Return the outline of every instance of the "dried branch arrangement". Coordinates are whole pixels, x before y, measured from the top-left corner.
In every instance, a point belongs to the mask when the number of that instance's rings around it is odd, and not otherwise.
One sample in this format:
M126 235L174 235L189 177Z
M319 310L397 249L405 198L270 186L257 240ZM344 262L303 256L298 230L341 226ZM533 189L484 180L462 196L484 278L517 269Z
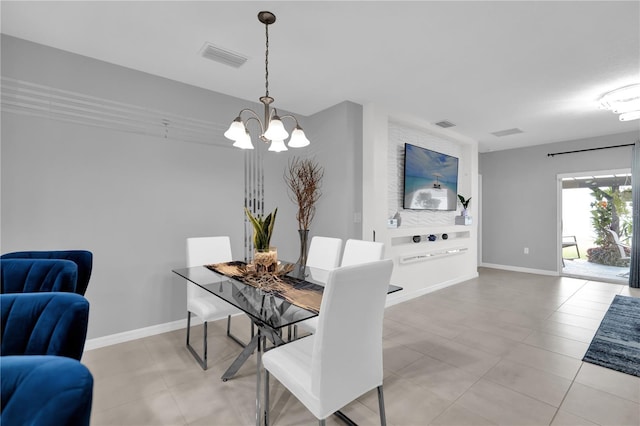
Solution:
M298 211L296 215L299 225L299 230L308 230L316 211L315 205L322 194L320 189L322 180L324 173L324 169L317 163L310 159L302 159L295 157L289 161L287 170L285 170L284 179L289 189L288 193L291 200L298 205Z

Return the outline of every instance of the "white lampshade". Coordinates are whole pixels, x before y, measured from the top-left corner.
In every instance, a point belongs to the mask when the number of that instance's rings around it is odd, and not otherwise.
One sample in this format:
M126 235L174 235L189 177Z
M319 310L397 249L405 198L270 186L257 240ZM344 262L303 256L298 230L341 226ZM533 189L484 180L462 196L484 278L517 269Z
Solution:
M307 138L303 130L298 126L292 131L290 142L289 140L288 146L294 148L299 148L307 146L311 143Z
M246 132L245 126L240 117L237 117L231 124L227 131L224 134L225 137L231 140L236 141L244 136Z
M280 119L276 114L272 118L269 123L268 128L264 134L264 138L274 141L278 140L283 141L289 136L288 132L285 129Z
M640 111L640 97L623 103L622 102L615 105L612 110L614 113L618 113L620 114L633 111Z
M245 128L245 130L244 134L239 137L232 146L242 149L254 149L249 132Z
M279 152L288 150L284 142L284 140L272 140L269 148L268 151Z
M627 112L620 115L619 118L620 121L628 121L640 119L640 111L634 111L630 112Z
M599 100L601 108L610 110L615 113L620 114L619 119L621 121L627 121L640 119L640 84L633 84L612 91L602 96Z

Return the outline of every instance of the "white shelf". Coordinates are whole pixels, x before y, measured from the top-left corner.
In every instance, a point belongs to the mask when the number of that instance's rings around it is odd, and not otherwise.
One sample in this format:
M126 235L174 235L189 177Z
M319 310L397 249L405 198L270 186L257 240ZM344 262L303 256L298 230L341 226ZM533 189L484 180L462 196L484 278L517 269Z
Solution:
M458 245L463 240L468 240L471 235L471 230L468 226L455 225L444 227L435 227L392 229L389 230L389 243L391 247L411 246L414 247L425 247L425 245L438 246L449 243L456 240ZM412 241L414 236L420 236L420 242ZM429 236L436 236L434 241L429 240Z
M427 233L432 233L436 234L443 233L448 233L460 231L469 231L471 227L463 225L448 225L446 226L435 226L413 227L402 227L387 229L388 233L391 237L395 237L401 235L419 235Z
M400 264L405 264L431 260L447 256L450 256L464 253L469 249L466 247L457 247L455 248L445 249L436 251L432 251L421 253L417 253L409 254L398 256L398 260Z

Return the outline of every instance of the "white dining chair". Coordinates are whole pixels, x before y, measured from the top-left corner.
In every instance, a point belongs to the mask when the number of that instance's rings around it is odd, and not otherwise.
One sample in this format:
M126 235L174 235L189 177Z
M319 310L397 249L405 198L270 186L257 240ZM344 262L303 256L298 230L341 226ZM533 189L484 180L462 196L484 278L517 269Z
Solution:
M385 243L352 239L348 239L345 244L344 250L341 263L341 266L348 266L382 259L384 250L384 244Z
M297 398L323 425L326 418L370 390L377 388L381 425L386 425L383 392L383 357L382 340L383 320L386 296L393 266L391 259L337 268L330 273L324 291L319 314L317 333L267 351L262 358L265 373L265 426L269 421L269 374L273 376Z
M311 241L307 258L306 266L327 270L332 270L339 266L341 250L342 250L342 239L329 237L318 236L314 236Z
M348 239L345 245L341 266L348 266L370 262L381 260L383 255L384 247L384 243L352 239ZM316 333L318 322L318 317L314 317L299 323L300 328L310 333ZM293 334L297 339L297 330Z
M311 241L306 266L323 270L318 272L332 270L339 266L341 250L342 250L342 239L329 237L314 236ZM311 319L303 321L294 326L294 338L298 337L298 325L304 330L311 333L315 332L317 325L317 318L311 318ZM313 275L316 271L312 270L309 274Z
M227 317L227 335L240 345L244 346L243 342L231 334L231 316L242 313L239 309L192 283L187 281L187 308L188 314L187 323L186 346L204 370L207 370L207 322L214 321ZM217 236L215 237L207 237L187 238L187 267L201 266L207 264L227 262L233 260L229 236ZM202 359L190 344L190 327L192 313L202 320L204 325L203 348L203 354Z

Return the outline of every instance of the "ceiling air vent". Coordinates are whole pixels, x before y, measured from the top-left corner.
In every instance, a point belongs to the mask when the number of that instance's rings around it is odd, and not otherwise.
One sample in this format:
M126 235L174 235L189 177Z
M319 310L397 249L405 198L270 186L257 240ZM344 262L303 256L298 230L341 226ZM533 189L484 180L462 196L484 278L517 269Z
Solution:
M524 132L520 129L516 128L513 128L509 129L493 132L491 134L497 137L501 137L516 134L522 133Z
M239 54L235 52L230 51L214 45L210 43L206 42L200 51L201 56L208 59L237 68L241 66L246 62L248 58Z
M455 124L447 120L443 120L436 123L434 123L438 126L442 128L448 128L456 126Z

